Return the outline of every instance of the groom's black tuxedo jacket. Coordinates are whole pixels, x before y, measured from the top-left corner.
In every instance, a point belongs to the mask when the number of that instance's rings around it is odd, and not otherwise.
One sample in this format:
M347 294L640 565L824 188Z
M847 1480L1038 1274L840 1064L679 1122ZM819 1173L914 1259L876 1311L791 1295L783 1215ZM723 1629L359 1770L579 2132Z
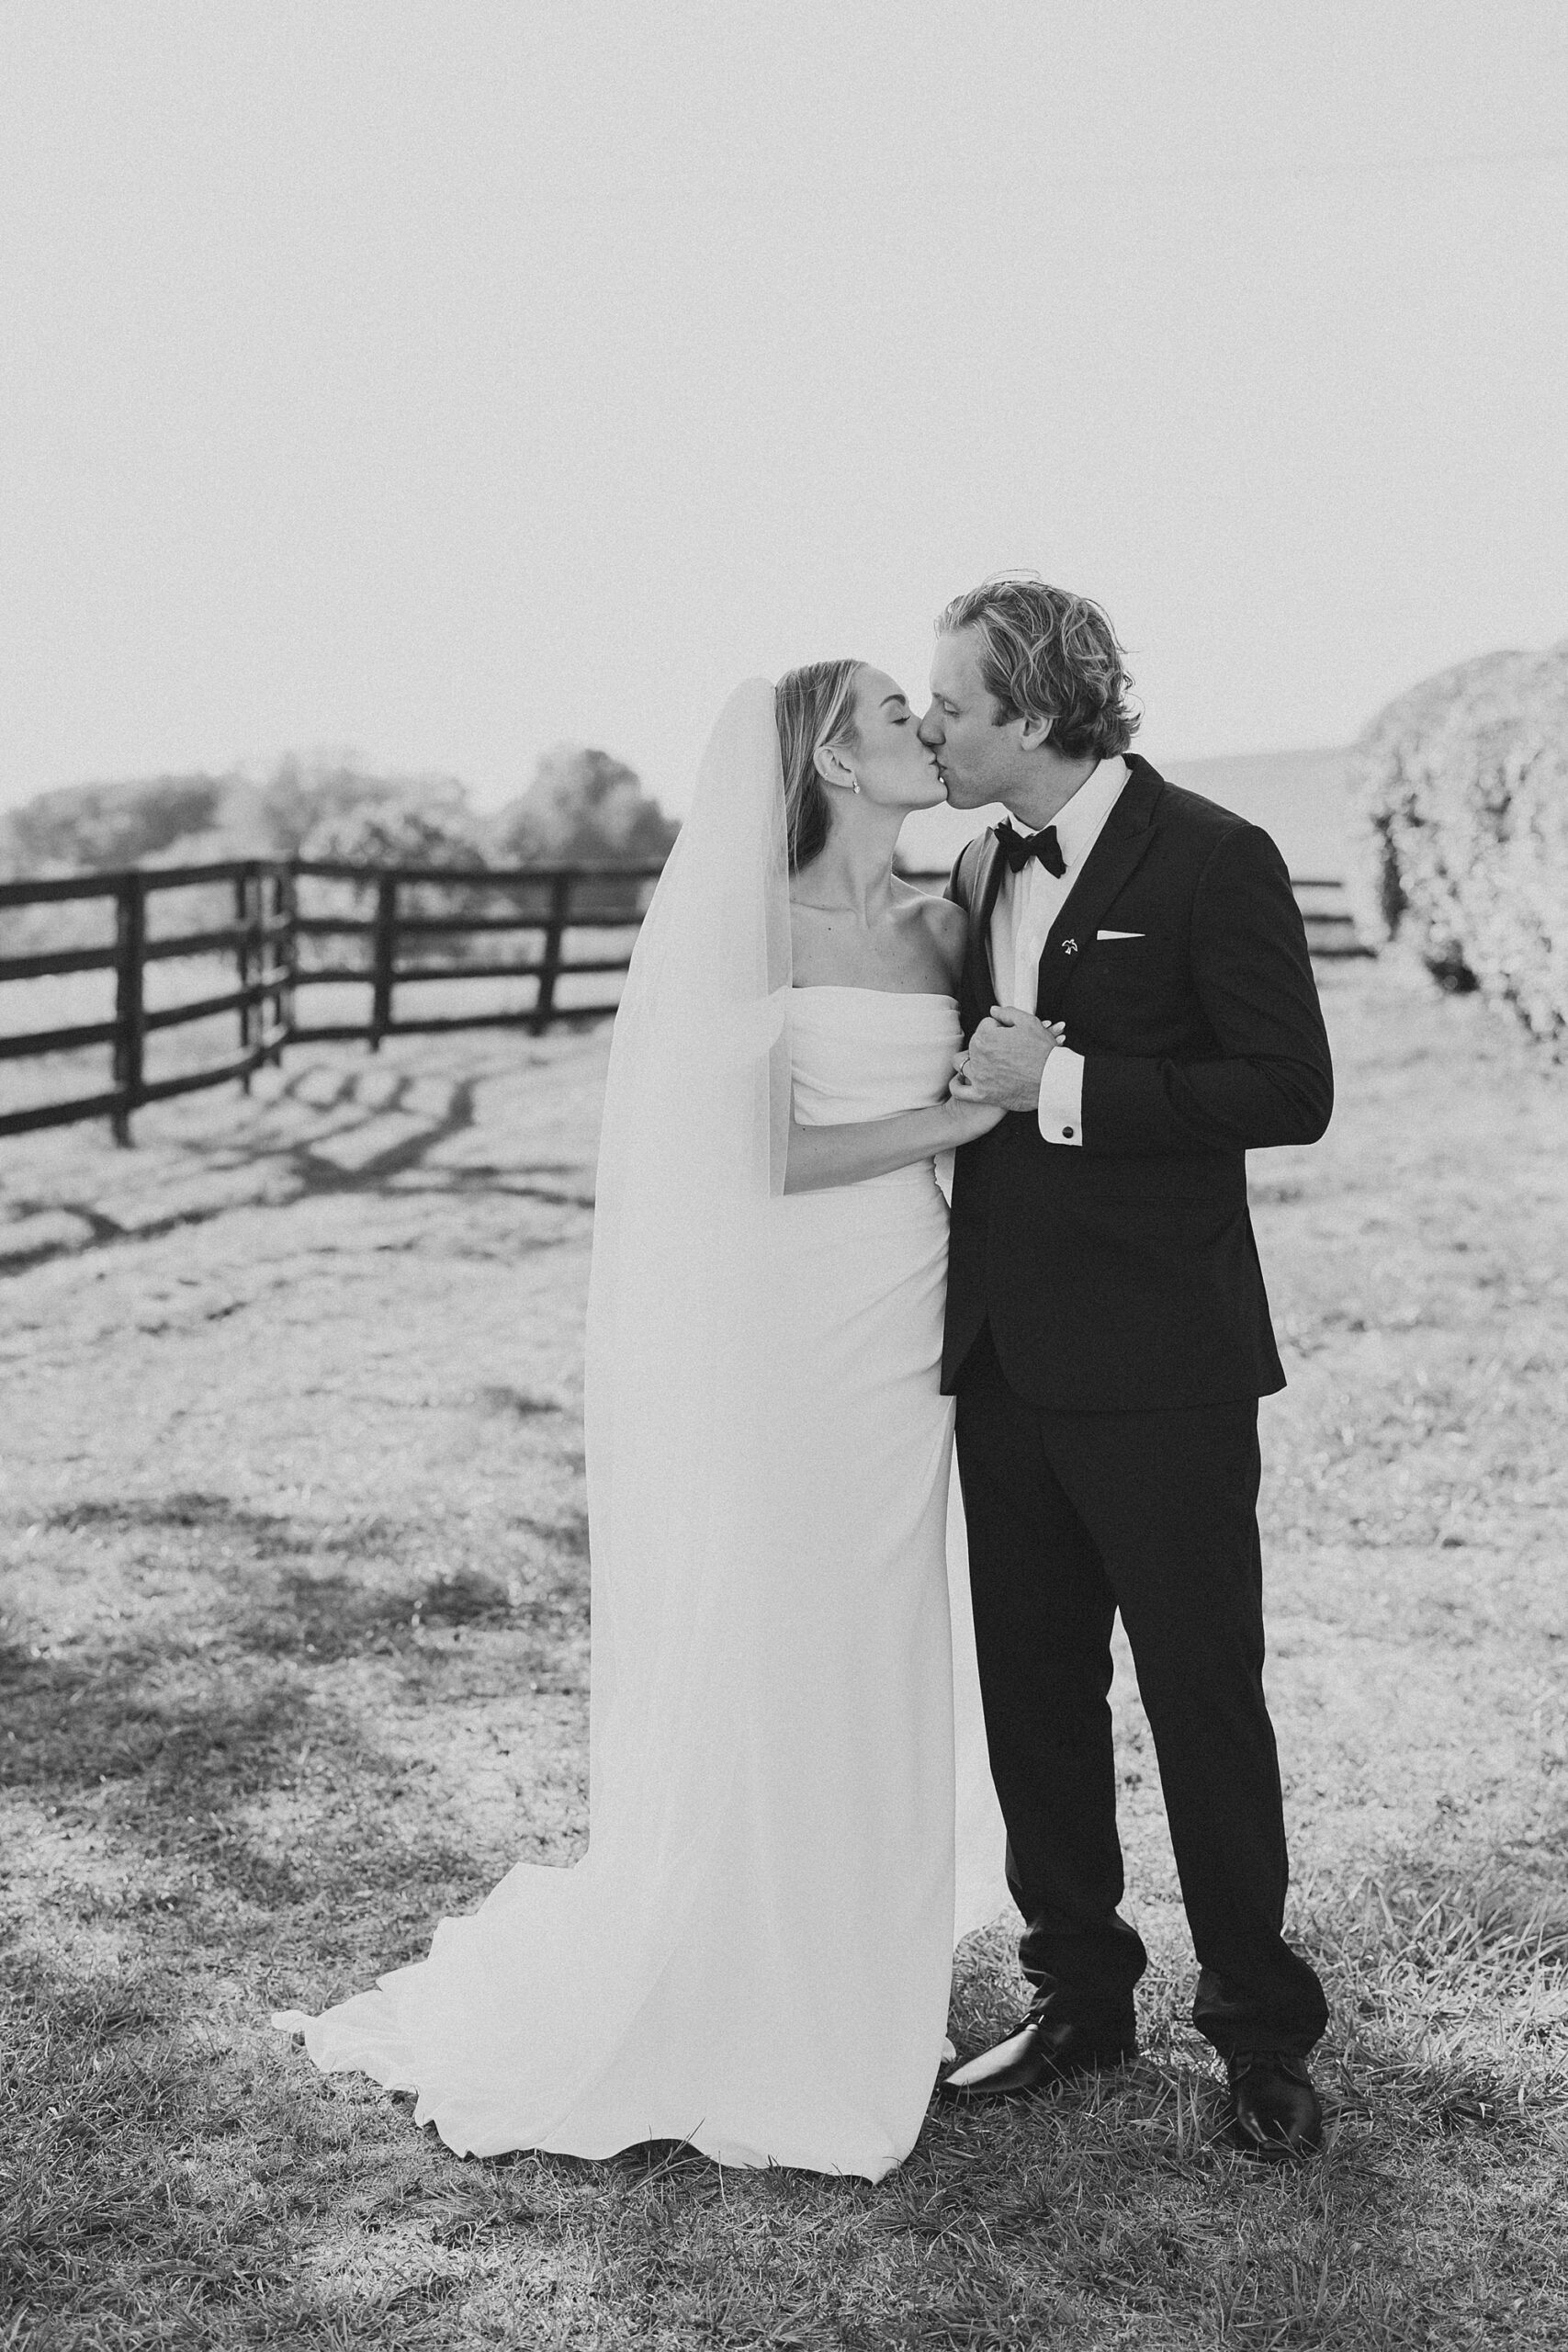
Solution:
M1299 910L1283 860L1267 833L1199 796L1168 784L1144 758L1128 755L1129 777L1051 929L1041 958L1037 1014L1066 1023L1066 1043L1084 1056L1081 1146L1046 1144L1032 1113L1013 1114L956 1156L942 1385L950 1392L987 1316L1009 1385L1043 1409L1125 1411L1253 1399L1284 1385L1248 1212L1245 1157L1248 1148L1313 1142L1325 1132L1332 1104L1332 1065ZM991 968L988 930L1005 865L992 831L961 853L947 889L971 918L960 1006L965 1039L999 1001Z

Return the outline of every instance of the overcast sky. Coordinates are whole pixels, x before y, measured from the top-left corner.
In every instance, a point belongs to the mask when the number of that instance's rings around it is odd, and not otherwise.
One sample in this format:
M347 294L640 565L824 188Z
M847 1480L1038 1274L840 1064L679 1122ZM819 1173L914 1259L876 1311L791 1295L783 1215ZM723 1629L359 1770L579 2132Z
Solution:
M738 678L854 651L922 689L934 608L992 568L1029 564L1105 602L1130 647L1153 758L1342 742L1393 692L1457 657L1568 634L1568 10L1560 0L0 0L0 800L61 783L270 760L286 748L350 747L373 766L457 773L487 806L521 789L547 744L589 740L627 759L677 808L714 709Z

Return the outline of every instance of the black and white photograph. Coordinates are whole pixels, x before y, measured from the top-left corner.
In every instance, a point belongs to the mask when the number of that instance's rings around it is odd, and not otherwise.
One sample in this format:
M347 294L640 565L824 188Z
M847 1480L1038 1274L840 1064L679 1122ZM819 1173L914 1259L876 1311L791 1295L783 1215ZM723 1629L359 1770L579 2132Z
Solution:
M1559 2352L1568 2332L1568 11L1543 0L154 0L0 1L0 2352Z

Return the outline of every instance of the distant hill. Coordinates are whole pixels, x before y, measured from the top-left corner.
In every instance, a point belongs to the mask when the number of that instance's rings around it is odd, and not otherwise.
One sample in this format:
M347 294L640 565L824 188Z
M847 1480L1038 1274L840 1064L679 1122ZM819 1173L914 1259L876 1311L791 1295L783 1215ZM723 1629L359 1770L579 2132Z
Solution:
M1293 874L1343 878L1351 851L1347 751L1309 750L1165 762L1161 770L1170 780L1232 809L1264 828L1275 840Z
M480 819L468 808L463 788L448 777L388 778L289 758L261 785L237 776L197 775L48 791L0 818L0 874L35 874L243 855L291 854L313 831L312 854L320 854L329 830L351 818L422 809L496 863L536 857L639 860L660 856L676 830L626 765L597 750L562 745L543 757L529 792L492 817ZM1331 750L1280 752L1193 760L1162 760L1151 745L1150 756L1170 779L1234 809L1269 831L1294 873L1343 876L1350 855L1346 752ZM942 806L911 816L900 840L900 859L908 867L946 867L968 838L1002 814L998 808L959 813Z
M1348 753L1336 750L1312 750L1241 754L1193 760L1165 759L1154 745L1145 753L1171 782L1196 791L1262 826L1276 841L1294 874L1342 877L1349 857L1350 820L1346 781ZM900 862L910 867L948 865L967 839L1003 814L998 808L962 812L941 807L918 813L907 822L900 842Z

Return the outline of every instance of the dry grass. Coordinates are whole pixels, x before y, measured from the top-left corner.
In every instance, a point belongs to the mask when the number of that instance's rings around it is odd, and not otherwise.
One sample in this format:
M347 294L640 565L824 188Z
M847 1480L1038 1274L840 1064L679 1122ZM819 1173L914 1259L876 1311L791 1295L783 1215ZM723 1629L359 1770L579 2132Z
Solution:
M1558 2346L1568 2334L1568 2270L1559 2243L1568 2122L1568 1731L1562 1653L1568 1134L1562 1081L1472 1001L1438 1001L1382 970L1331 980L1342 1108L1325 1146L1258 1162L1258 1218L1292 1385L1266 1412L1272 1698L1282 1738L1296 1869L1295 1928L1327 1976L1336 2020L1319 2073L1334 2112L1325 2162L1291 2178L1256 2175L1218 2139L1219 2080L1184 2019L1190 1972L1145 1730L1124 1675L1117 1692L1132 1904L1154 1951L1138 2065L1077 2096L998 2115L933 2118L910 2162L882 2186L726 2172L667 2147L597 2167L552 2159L460 2165L368 2085L319 2078L264 2025L269 2007L334 1997L422 1949L438 1915L470 1905L519 1851L566 1859L581 1839L586 1662L579 1363L601 1038L434 1044L299 1057L251 1099L200 1097L144 1114L134 1155L84 1129L10 1146L0 1228L6 1386L0 1737L8 1884L0 1905L6 2006L2 2346ZM1001 1929L962 1954L953 2025L966 2048L1009 2017L1018 1991Z

